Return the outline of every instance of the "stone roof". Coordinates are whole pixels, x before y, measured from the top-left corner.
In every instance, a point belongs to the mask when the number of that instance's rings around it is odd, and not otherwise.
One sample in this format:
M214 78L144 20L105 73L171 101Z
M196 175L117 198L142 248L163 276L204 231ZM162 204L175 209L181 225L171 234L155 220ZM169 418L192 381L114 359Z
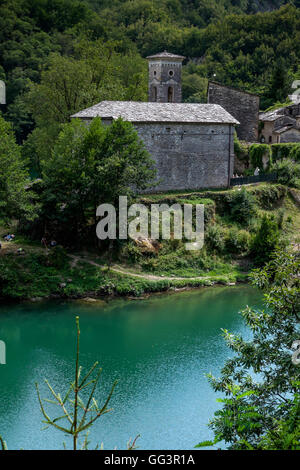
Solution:
M148 59L163 59L180 60L184 60L185 58L184 56L173 54L166 51L163 51L163 52L152 55L145 57Z
M98 116L104 119L114 119L121 117L127 121L136 123L141 122L167 122L190 123L202 123L239 124L239 122L223 108L219 105L214 104L168 103L141 102L125 101L103 101L93 106L83 110L71 116L73 118L90 119Z
M300 132L300 129L298 127L289 125L290 126L285 126L275 130L274 133L277 134L281 134L287 131L292 129L292 130L296 131L295 130Z
M280 113L282 112L284 108L278 108L278 109L266 112L260 113L259 116L259 120L264 121L274 121L278 119L280 117L284 117L285 115Z

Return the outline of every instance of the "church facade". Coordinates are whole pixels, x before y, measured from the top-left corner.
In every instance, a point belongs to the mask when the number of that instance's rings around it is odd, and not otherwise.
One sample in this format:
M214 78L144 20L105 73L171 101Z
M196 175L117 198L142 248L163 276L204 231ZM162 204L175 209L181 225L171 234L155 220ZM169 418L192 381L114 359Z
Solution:
M165 52L147 57L149 64L149 102L139 102L104 101L71 116L89 123L94 117L100 116L104 123L109 124L116 118L121 117L134 125L156 165L158 184L152 188L152 192L176 190L192 190L206 188L223 188L228 187L233 173L234 159L234 147L233 143L234 127L240 123L219 105L215 104L187 103L181 103L181 67L184 57Z

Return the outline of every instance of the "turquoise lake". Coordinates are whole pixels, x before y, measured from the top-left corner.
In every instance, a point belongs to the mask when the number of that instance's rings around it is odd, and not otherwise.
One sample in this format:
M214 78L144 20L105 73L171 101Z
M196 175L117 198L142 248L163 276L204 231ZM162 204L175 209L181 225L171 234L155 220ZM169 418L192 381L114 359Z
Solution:
M221 327L249 337L249 332L238 312L247 305L258 307L262 305L261 293L245 284L241 286L205 288L172 294L156 295L143 300L130 300L118 299L96 304L77 301L50 301L38 303L26 303L0 306L0 339L6 342L7 364L0 366L0 433L7 442L9 449L62 449L65 441L67 448L71 448L71 439L58 431L51 429L43 430L42 418L35 389L35 382L39 383L43 398L50 398L43 380L47 378L53 387L62 394L66 391L68 383L73 380L75 344L76 337L75 316L80 315L81 337L81 350L80 363L85 371L97 359L103 368L102 378L96 393L100 403L106 396L114 380L119 381L111 402L113 411L102 417L90 431L90 449L103 442L104 449L125 449L128 440L140 434L138 445L140 449L191 449L200 441L213 437L206 424L219 405L216 401L218 397L210 387L205 374L209 372L218 375L225 361L231 354L221 335Z

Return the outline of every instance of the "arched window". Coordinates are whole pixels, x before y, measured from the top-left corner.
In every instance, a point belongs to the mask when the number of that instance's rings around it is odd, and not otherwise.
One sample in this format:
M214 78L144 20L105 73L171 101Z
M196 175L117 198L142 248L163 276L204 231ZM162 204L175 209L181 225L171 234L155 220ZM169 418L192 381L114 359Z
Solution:
M155 85L153 88L153 101L156 102L157 100L157 88Z
M173 87L168 87L168 102L173 102Z

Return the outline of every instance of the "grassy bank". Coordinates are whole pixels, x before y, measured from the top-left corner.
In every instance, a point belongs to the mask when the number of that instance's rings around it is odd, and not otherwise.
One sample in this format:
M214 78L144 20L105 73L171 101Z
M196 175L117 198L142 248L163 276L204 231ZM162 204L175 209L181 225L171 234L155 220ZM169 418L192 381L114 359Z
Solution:
M12 231L5 227L0 228L2 247L0 254L0 297L10 299L26 299L56 297L75 298L108 295L139 296L147 293L179 289L187 287L209 286L218 283L226 285L233 283L246 281L249 271L254 267L253 243L260 226L262 218L267 215L275 220L280 234L280 243L287 245L300 242L300 209L294 195L283 185L261 184L246 187L246 196L237 188L233 190L174 193L141 196L139 201L147 205L154 203L174 203L205 204L205 247L199 251L185 251L184 240L161 240L155 247L129 240L120 245L108 256L107 250L100 253L92 252L66 253L62 247L46 250L38 243L27 240L17 233L14 242L3 242L3 235ZM250 194L251 211L245 202ZM23 248L24 254L18 255L17 248Z
M32 252L21 256L11 254L0 258L1 282L0 286L2 298L19 299L29 299L58 297L69 298L94 297L107 295L138 296L148 293L157 292L186 287L212 286L216 283L227 284L241 280L245 280L246 276L235 272L224 275L213 274L199 279L192 278L180 279L157 279L139 278L134 276L116 272L103 265L103 267L91 265L88 261L78 261L75 265L72 259L65 260L62 266L55 265L50 254Z

